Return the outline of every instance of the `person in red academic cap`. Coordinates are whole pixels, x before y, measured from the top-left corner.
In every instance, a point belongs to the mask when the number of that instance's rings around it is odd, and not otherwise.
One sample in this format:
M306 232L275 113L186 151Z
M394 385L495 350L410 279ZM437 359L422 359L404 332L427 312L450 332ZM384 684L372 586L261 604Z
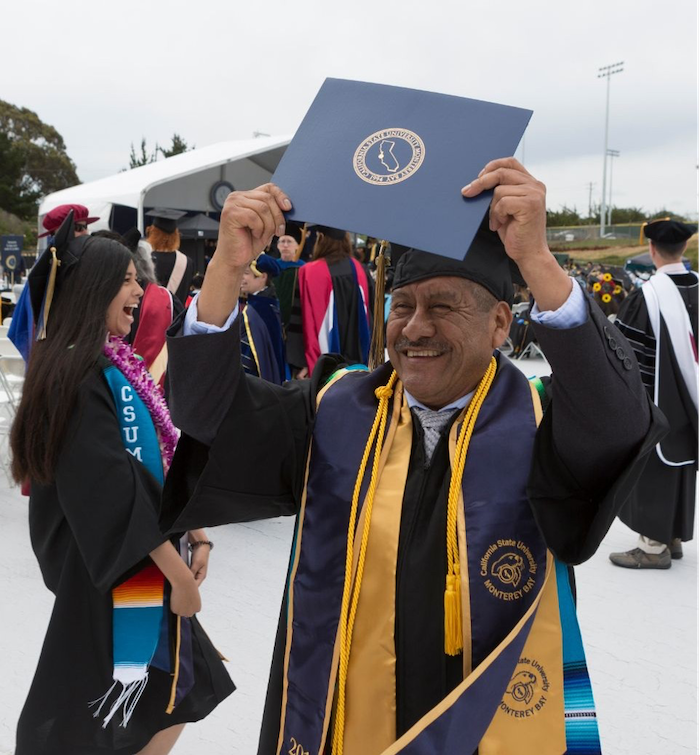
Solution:
M41 238L52 235L58 230L70 211L73 210L74 216L74 232L76 237L88 235L87 225L96 222L100 218L89 216L88 208L79 204L63 204L54 208L45 215L43 219L42 224L46 231L38 236Z
M17 302L8 334L8 337L19 351L26 362L28 362L32 341L33 329L31 304L26 286ZM49 211L44 217L42 222L45 232L39 235L39 238L53 236L58 230L71 211L73 211L74 225L74 237L89 236L88 225L97 221L98 217L90 216L88 208L79 204L62 204Z

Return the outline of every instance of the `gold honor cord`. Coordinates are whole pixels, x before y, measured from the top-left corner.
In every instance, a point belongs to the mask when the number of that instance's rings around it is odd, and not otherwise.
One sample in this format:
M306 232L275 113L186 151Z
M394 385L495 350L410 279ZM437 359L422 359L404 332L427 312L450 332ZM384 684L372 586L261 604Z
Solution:
M167 708L166 709L166 714L172 714L175 708L175 703L177 691L177 687L180 671L180 659L181 637L181 616L176 616L176 633L175 656L175 660L173 676L173 680L171 686L171 693Z
M467 410L456 446L454 464L449 487L447 510L447 557L448 569L446 577L446 587L444 597L444 609L445 653L452 656L458 655L463 649L460 570L459 554L457 536L457 517L462 479L466 462L467 452L478 414L492 384L496 370L496 360L492 357L488 368L477 388Z
M380 401L373 425L370 432L361 462L353 493L347 539L345 576L340 619L340 651L336 713L333 734L332 755L343 755L344 739L346 688L353 629L358 607L370 528L373 501L378 481L378 472L388 414L389 401L398 375L393 371L387 384L376 389L375 394ZM359 505L359 496L369 456L376 437L376 445L369 486L366 496L364 524L355 580L353 588L352 571L356 524Z

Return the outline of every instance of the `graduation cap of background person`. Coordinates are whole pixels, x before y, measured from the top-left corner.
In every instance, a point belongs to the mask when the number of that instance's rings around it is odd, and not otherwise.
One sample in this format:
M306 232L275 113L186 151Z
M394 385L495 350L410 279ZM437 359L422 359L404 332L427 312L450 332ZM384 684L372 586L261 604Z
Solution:
M250 263L251 270L256 277L261 277L262 274L266 274L270 277L277 277L280 273L280 266L278 260L262 252L257 258Z
M301 243L302 237L304 233L303 227L296 223L290 221L286 223L285 232L283 235L291 236L299 245Z
M174 233L177 229L177 221L186 214L186 212L163 208L155 208L145 214L153 219L152 225L166 233Z
M56 232L68 216L69 212L73 211L74 223L79 223L90 224L99 220L99 217L89 216L89 211L87 207L79 204L64 204L54 208L44 216L42 223L46 231L38 236L38 238L43 238Z
M662 244L676 244L681 243L689 239L698 229L697 225L693 226L682 222L673 220L668 218L651 221L643 226L643 233L647 238Z
M532 113L526 110L475 100L403 88L327 78L284 155L272 179L289 195L293 205L288 218L344 229L462 260L487 211L492 191L467 200L459 192L492 159L514 155Z
M41 256L30 271L27 280L34 319L37 326L36 339L41 340L46 337L46 331L51 305L56 291L74 265L78 263L91 237L85 236L74 238L74 212L72 208L55 234L54 242Z

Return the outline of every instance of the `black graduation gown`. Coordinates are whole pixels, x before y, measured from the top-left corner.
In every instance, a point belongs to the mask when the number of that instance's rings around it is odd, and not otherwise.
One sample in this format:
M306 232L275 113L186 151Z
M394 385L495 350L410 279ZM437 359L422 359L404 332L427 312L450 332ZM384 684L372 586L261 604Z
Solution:
M160 285L167 287L167 285L175 265L176 256L174 252L166 252L152 251L152 258L155 269L156 277ZM187 257L186 269L181 282L176 291L175 295L184 307L188 296L191 284L194 274L194 263L192 259Z
M133 312L134 321L131 327L130 333L126 336L124 340L131 345L134 341L140 324L141 314L141 310L138 306ZM171 293L173 309L173 322L184 310L184 305L176 296ZM154 284L147 282L141 284L145 291L147 287Z
M296 512L301 499L316 393L342 360L329 354L320 359L310 381L298 381L279 387L239 374L236 356L224 363L214 357L235 348L236 328L226 333L169 339L171 394L171 409L184 433L164 493L162 525L167 528L247 520ZM537 335L552 364L551 401L536 436L528 493L535 515L549 547L564 561L576 564L592 556L644 465L645 457L665 430L663 419L647 397L625 340L601 313L588 302L590 317L585 325L565 331L537 327ZM443 608L448 457L444 436L430 464L424 464L421 429L416 424L406 489L403 501L396 588L397 730L404 732L458 684L461 677L460 663L443 654ZM259 747L260 755L276 754L282 692L286 606L282 605ZM616 429L602 437L593 405L617 419ZM204 384L198 384L205 371L198 370L196 380L188 366L199 361L209 364ZM613 334L623 346L625 363L609 345ZM264 462L265 476L256 472Z
M660 364L656 363L656 340L650 321L643 292L637 289L624 301L617 316L617 326L629 340L639 364L643 382L649 394L653 399L656 370L660 370L662 375L660 405L670 424L670 432L663 442L664 447L670 444L679 458L697 459L697 412L689 395L670 344L667 328L662 318ZM620 513L620 519L634 531L660 542L670 543L675 537L687 542L693 538L697 463L675 467L664 464L656 453L651 453L638 484ZM686 305L696 341L698 336L698 278L690 273L669 276L676 285Z
M355 276L350 258L343 258L333 261L326 261L331 278L337 313L341 355L348 364L365 364L365 355L362 353L358 323L360 301L358 293L358 281ZM306 365L302 319L303 314L297 285L294 292L294 298L291 309L286 345L288 363L297 370ZM363 266L363 273L366 277L369 294L367 305L370 317L369 329L371 333L372 324L374 289L374 281Z
M112 395L100 371L96 369L84 380L56 470L55 483L48 486L33 484L29 505L30 538L46 585L55 595L55 602L35 676L18 724L16 755L97 755L103 753L133 754L143 748L158 731L178 723L200 720L235 689L217 653L195 618L192 622L195 685L170 716L165 713L171 686L170 674L151 668L148 683L128 726L121 729L119 713L104 730L101 718L94 718L88 703L102 696L112 685L112 588L149 562L147 554L164 541L157 522L160 486L143 465L124 450Z

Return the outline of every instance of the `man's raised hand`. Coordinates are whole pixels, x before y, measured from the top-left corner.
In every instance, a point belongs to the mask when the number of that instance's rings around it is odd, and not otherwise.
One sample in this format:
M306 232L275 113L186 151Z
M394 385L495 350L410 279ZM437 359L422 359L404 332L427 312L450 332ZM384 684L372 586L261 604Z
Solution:
M549 250L546 237L546 187L538 181L514 158L501 158L488 163L476 179L462 189L462 195L467 198L476 197L482 192L490 189L494 190L489 219L490 230L498 232L507 253L517 264L540 309L544 311L554 311L565 303L572 291L573 281L559 265Z
M252 190L232 192L226 199L221 216L218 241L215 256L218 262L240 269L244 268L263 251L274 235L284 235L285 221L283 211L291 210L291 202L284 192L274 184L269 183Z
M462 195L468 198L476 197L485 190L494 189L489 220L490 229L498 232L509 256L519 264L527 263L532 258L549 252L546 237L546 190L544 184L538 181L514 158L501 158L488 163L480 173L478 177L462 190Z

